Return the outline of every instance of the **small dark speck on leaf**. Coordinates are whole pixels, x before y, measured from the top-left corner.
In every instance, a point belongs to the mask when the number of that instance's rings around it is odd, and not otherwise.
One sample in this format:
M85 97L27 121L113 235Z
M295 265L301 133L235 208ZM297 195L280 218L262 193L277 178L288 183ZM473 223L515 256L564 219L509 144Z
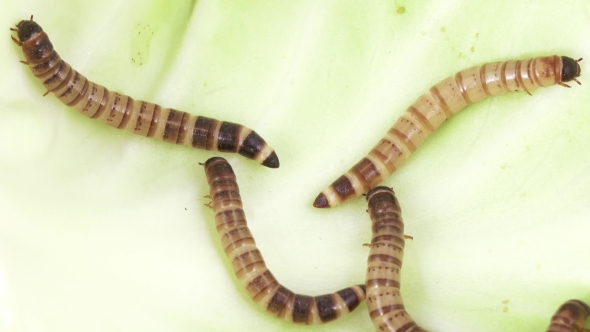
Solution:
M401 6L397 8L396 12L399 14L404 14L406 10L405 7Z

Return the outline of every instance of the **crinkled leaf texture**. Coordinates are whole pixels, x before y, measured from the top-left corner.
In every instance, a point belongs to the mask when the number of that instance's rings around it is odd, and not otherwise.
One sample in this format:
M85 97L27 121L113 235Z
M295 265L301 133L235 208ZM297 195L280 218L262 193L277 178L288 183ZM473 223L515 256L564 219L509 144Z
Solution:
M429 87L460 70L488 62L555 54L590 58L590 1L525 1L356 1L352 0L151 2L106 0L101 2L55 1L13 1L2 4L0 23L6 29L0 64L0 331L368 331L373 328L364 303L353 314L326 325L310 327L293 326L270 316L251 301L231 271L215 231L212 211L205 206L208 188L200 162L219 153L191 149L129 134L89 119L62 104L52 95L42 97L43 87L19 61L23 58L19 48L9 39L8 27L33 14L48 34L60 55L81 73L115 91L192 113L244 124L256 130L278 151L281 168L269 169L236 155L225 154L238 176L249 224L270 269L283 284L299 293L319 295L364 282L370 232L365 200L360 198L334 209L320 210L310 207L317 193L366 154L410 104ZM572 297L590 301L590 151L590 97L586 61L581 62L583 86L554 87L490 98L468 107L446 123L384 184L394 188L402 205L407 233L415 238L407 243L401 283L408 312L424 327L432 331L542 331L559 304Z

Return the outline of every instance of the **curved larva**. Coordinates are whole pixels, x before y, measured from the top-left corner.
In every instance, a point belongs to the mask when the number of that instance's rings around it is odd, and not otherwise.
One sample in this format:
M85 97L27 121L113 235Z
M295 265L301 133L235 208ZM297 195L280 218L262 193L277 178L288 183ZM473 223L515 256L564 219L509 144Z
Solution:
M585 323L587 318L590 314L590 307L585 303L579 300L570 300L561 305L551 319L551 323L546 331L549 332L590 332L590 330L584 328Z
M134 99L128 96L113 92L100 85L90 81L65 62L54 49L47 35L31 16L31 20L24 20L17 24L16 32L20 41L12 38L22 49L27 64L35 76L41 80L49 93L55 94L64 104L73 107L81 113L115 128L124 129L141 136L154 137L167 142L185 145L200 149L237 153L270 168L279 168L279 160L273 149L253 130L238 124L218 120L202 116L194 116L182 111L162 107L156 104Z
M578 62L582 59L576 60L563 56L549 56L523 60L489 63L461 71L435 85L413 103L372 150L346 173L340 177L318 195L313 204L317 208L333 207L343 202L359 196L385 179L404 163L407 158L420 146L427 137L447 119L468 105L489 97L509 92L523 91L528 92L540 87L546 87L558 84L569 87L565 82L576 81L581 71Z
M368 191L366 198L368 202L368 212L372 221L372 238L366 275L366 293L368 310L376 331L399 331L411 332L426 331L417 325L406 311L400 292L400 274L403 257L404 243L404 226L401 214L401 209L393 191L389 188L380 186Z
M365 285L352 286L333 293L314 297L305 295L296 294L280 284L268 269L248 227L243 209L235 174L227 161L219 157L215 157L205 161L205 170L210 189L211 206L215 214L216 228L220 236L223 248L232 265L234 272L246 289L251 298L272 315L290 322L301 324L315 324L329 322L354 310L365 297Z

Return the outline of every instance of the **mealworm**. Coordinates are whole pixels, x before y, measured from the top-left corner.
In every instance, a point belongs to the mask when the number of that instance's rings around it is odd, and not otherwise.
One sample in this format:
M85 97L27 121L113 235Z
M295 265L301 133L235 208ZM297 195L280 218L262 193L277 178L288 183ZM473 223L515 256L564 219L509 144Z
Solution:
M552 318L549 326L546 332L590 332L590 329L584 329L585 322L590 313L590 307L585 303L579 300L569 300L559 307L559 308Z
M576 78L580 76L581 71L578 62L583 59L574 60L568 57L556 55L531 59L489 63L461 71L435 85L413 103L372 150L346 173L336 180L319 194L313 203L314 207L323 208L332 207L361 195L384 180L403 164L406 160L423 142L427 137L447 119L468 105L492 96L523 90L528 94L536 88L557 85L569 87L565 82L574 81L581 84Z
M200 149L237 153L270 168L279 168L279 161L274 149L267 144L264 139L251 129L238 124L201 116L194 116L182 111L162 107L156 104L134 99L126 95L111 91L100 85L90 81L64 61L54 49L47 35L31 16L31 20L23 20L10 30L16 32L19 40L11 36L13 41L20 46L26 61L20 61L29 67L35 76L42 81L47 91L45 95L51 92L63 103L74 108L86 116L100 121L115 128L124 129L142 136L153 137L172 143L185 145Z
M218 157L212 157L204 163L206 176L210 187L211 206L215 214L216 228L219 234L225 253L231 262L234 271L237 277L244 286L252 299L272 315L290 322L301 324L313 324L329 322L354 310L365 297L365 285L352 286L333 293L313 297L305 295L296 294L279 283L268 269L248 227L235 175L230 165L225 159Z
M368 260L368 266L366 274L366 294L368 311L376 331L401 331L410 332L427 331L417 325L405 309L400 290L400 276L405 242L404 237L404 224L401 215L401 209L392 189L380 186L370 190L367 194L368 210L372 224L372 238Z

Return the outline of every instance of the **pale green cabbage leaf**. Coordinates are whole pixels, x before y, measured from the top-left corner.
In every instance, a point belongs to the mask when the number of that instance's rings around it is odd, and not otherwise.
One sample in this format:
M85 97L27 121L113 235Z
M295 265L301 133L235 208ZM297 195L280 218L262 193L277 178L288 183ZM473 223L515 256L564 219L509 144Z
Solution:
M0 20L6 34L0 52L0 295L0 331L372 331L365 303L350 315L323 326L296 327L268 315L248 298L226 260L214 227L212 211L205 206L208 188L200 162L219 153L196 150L136 136L88 119L60 103L53 95L42 97L44 89L23 64L21 51L9 38L8 28L33 13L62 57L90 79L132 97L202 115L243 124L257 130L277 151L282 167L270 170L240 156L225 154L237 174L250 227L271 271L285 286L299 293L319 295L364 282L370 232L365 200L360 198L334 209L318 210L310 206L316 194L368 152L406 108L432 85L462 69L488 62L555 54L590 58L590 2L586 1L353 1L124 1L33 1L3 3ZM590 302L590 97L586 61L582 61L582 86L556 87L495 97L473 104L443 125L384 185L393 187L402 205L407 233L415 238L406 244L401 290L409 312L423 327L433 331L542 331L561 302L574 297Z

